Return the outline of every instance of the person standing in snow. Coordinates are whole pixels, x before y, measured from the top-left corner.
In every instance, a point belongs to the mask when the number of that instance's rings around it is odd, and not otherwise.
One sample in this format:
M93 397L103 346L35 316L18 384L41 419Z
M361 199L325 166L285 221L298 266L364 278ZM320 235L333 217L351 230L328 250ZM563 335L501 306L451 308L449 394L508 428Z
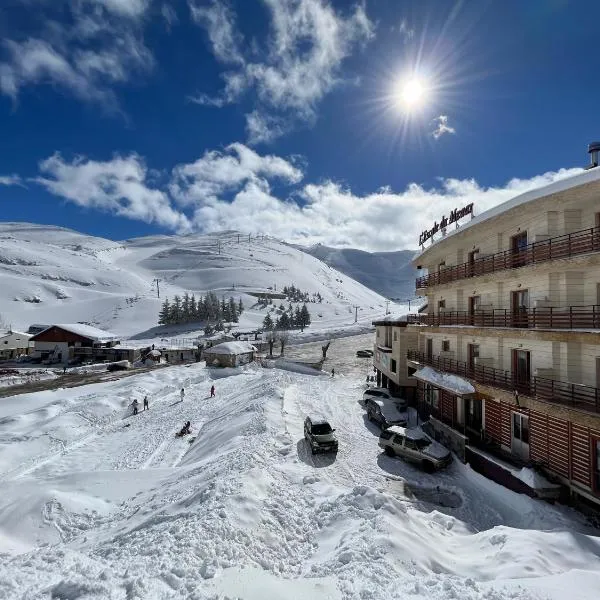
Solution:
M143 410L149 410L149 403L148 398L149 397L145 396L143 402Z
M133 411L133 415L137 415L138 413L138 400L136 399L134 399L133 403L132 401Z
M335 374L335 370L333 367L331 371L331 375L333 378Z
M215 396L215 387L216 386L212 385L210 391L210 396L213 397Z
M182 402L184 401L185 393L184 388L182 388L180 392L181 403Z

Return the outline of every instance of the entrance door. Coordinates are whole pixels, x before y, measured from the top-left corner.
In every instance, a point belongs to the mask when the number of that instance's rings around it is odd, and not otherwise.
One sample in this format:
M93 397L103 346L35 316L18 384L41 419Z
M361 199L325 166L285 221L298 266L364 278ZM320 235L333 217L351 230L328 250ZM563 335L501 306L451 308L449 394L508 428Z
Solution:
M479 253L479 248L468 253L468 276L471 277L477 275L476 268L476 260Z
M528 327L528 317L529 297L528 290L511 291L511 321L510 323L512 327L517 327L524 328Z
M475 399L464 399L465 419L465 424L467 428L475 432L480 433L482 428L482 401Z
M515 455L525 460L529 460L529 417L520 413L512 412L512 427L511 450Z
M525 265L527 261L527 246L528 242L527 237L527 232L523 232L511 238L511 266L514 268Z
M531 372L531 359L529 351L513 350L513 377L515 388L519 391L526 393L530 392Z
M474 359L479 357L479 344L468 344L468 363L469 375L472 376L474 375L476 365Z
M433 339L431 338L427 338L426 343L426 357L429 362L433 359Z
M480 307L481 296L470 296L469 299L469 325L475 325L476 317L476 313Z

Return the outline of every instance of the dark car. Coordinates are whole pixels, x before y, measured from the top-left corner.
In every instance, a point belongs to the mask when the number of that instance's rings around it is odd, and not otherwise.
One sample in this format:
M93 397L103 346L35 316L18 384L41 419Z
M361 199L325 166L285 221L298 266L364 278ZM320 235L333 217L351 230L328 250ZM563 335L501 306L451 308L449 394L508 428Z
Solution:
M373 357L373 351L371 350L365 349L361 349L356 352L356 356L359 357L368 358Z
M326 420L319 417L313 417L309 416L305 418L304 427L304 436L311 448L312 455L321 452L338 452L338 441L334 433L335 431Z
M396 425L405 426L407 423L407 412L399 410L398 406L391 400L383 398L368 398L365 403L369 420L378 423L382 429L386 429L391 426Z

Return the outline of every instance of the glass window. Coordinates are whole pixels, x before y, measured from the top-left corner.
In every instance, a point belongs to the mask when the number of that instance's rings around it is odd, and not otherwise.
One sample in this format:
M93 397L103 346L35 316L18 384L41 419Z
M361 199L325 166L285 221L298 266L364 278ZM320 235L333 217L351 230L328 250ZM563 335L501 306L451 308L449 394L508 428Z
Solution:
M397 444L398 445L402 445L403 443L403 437L399 435L395 435L394 438L393 443Z
M332 430L329 424L325 423L326 424L314 424L312 427L312 433L318 435L322 435L330 433Z
M522 416L521 421L521 439L523 443L529 444L529 427L528 420L529 420L527 416Z
M391 372L396 373L397 367L396 361L395 359L391 359L391 364L390 369L391 367Z
M407 438L405 440L405 447L411 449L417 449L417 445L415 441L411 439Z
M431 444L430 440L424 438L422 439L416 440L416 445L419 449L423 449L430 445Z
M450 350L450 342L447 340L443 340L442 343L442 351L446 351L446 352Z

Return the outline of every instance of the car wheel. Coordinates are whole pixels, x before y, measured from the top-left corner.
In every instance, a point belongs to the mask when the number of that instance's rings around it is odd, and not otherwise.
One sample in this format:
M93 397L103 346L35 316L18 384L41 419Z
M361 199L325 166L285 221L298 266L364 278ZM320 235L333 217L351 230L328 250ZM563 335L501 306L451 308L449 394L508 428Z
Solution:
M429 473L433 473L435 469L433 463L425 459L422 463L422 467L425 472Z
M394 451L390 446L386 446L385 449L385 454L390 457L394 457L395 456L395 452Z

